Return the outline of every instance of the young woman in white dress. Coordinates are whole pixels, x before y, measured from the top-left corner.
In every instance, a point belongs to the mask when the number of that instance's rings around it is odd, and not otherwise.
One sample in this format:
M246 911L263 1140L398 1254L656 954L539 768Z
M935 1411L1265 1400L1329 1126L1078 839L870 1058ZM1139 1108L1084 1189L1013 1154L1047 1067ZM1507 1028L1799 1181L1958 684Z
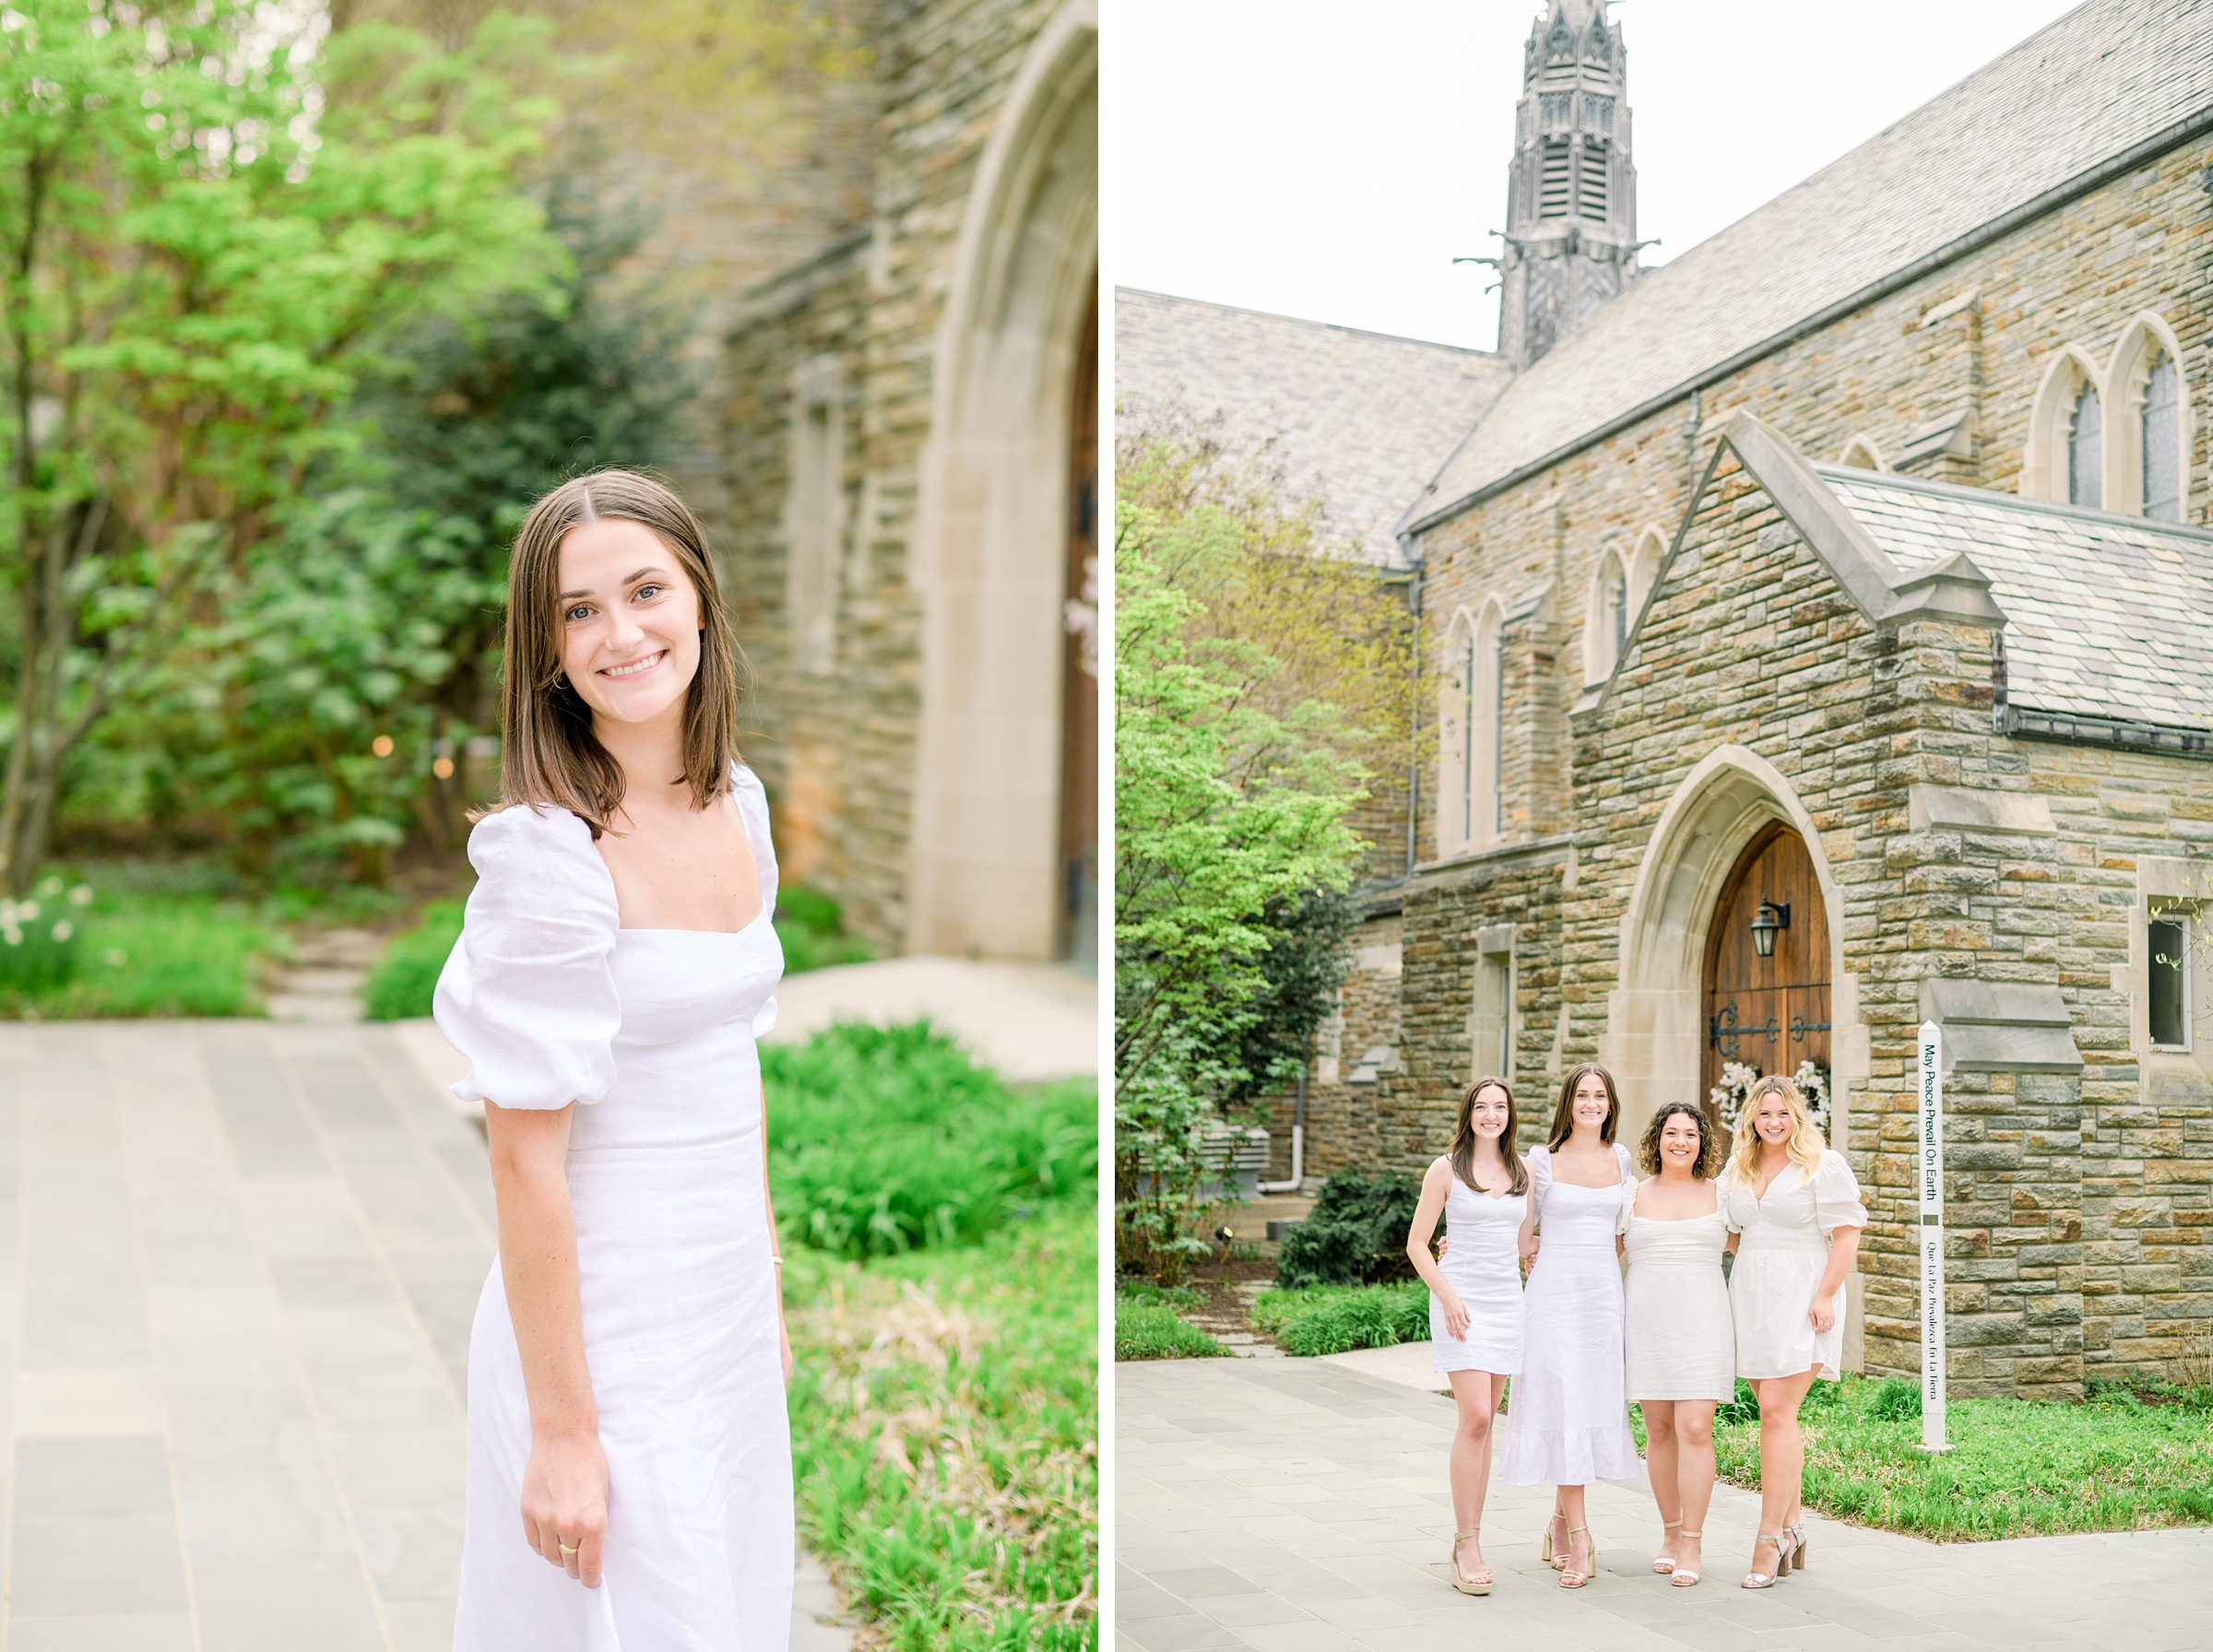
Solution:
M1479 1535L1489 1475L1493 1420L1508 1377L1521 1368L1523 1339L1521 1261L1533 1248L1529 1170L1518 1151L1518 1119L1510 1090L1502 1079L1485 1076L1465 1090L1451 1150L1428 1166L1407 1242L1408 1257L1429 1289L1434 1369L1448 1375L1459 1412L1448 1465L1457 1525L1450 1557L1453 1585L1465 1594L1486 1595L1494 1582L1482 1554ZM1447 1222L1446 1257L1433 1257L1430 1242L1440 1212Z
M1743 1587L1766 1588L1805 1564L1806 1546L1800 1501L1805 1446L1796 1418L1815 1377L1835 1381L1841 1355L1842 1318L1838 1293L1852 1269L1860 1233L1868 1218L1855 1177L1842 1155L1828 1147L1794 1082L1779 1075L1759 1079L1744 1105L1720 1191L1735 1256L1729 1281L1738 1374L1751 1382L1760 1407L1761 1506L1759 1534Z
M455 1092L484 1106L499 1222L499 1254L482 1292L470 1340L465 1529L454 1645L457 1652L662 1652L709 1646L766 1652L787 1646L795 1528L776 1235L766 1186L764 1106L755 1040L771 1026L782 957L771 923L776 879L764 794L733 749L738 661L701 529L680 501L649 478L606 471L571 480L540 500L520 529L510 572L502 806L478 821L468 845L479 879L435 995L438 1025L471 1067Z
M1735 1368L1732 1318L1722 1261L1730 1238L1715 1185L1725 1157L1722 1132L1695 1103L1677 1099L1659 1108L1640 1140L1637 1163L1651 1178L1640 1183L1620 1216L1627 1274L1625 1279L1627 1397L1640 1406L1646 1425L1648 1474L1666 1537L1651 1568L1679 1587L1693 1587L1700 1580L1702 1525L1716 1478L1712 1432L1716 1406L1733 1397Z
M1584 1488L1591 1480L1633 1480L1641 1470L1627 1414L1624 1360L1624 1300L1616 1242L1620 1209L1635 1185L1628 1152L1614 1141L1621 1109L1611 1074L1594 1063L1571 1069L1563 1083L1546 1145L1528 1154L1539 1245L1528 1280L1522 1367L1514 1376L1501 1479L1512 1486L1555 1482L1559 1492L1540 1551L1546 1560L1557 1556L1563 1588L1581 1588L1593 1579L1596 1549L1587 1528Z

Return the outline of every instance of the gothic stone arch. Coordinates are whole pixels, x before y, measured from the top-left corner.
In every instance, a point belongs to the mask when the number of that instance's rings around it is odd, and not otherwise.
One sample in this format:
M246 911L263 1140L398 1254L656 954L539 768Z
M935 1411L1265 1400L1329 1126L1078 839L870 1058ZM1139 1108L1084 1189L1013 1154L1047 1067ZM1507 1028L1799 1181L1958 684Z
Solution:
M965 211L934 357L932 434L923 466L914 565L922 605L921 721L914 808L908 950L1043 960L1055 955L1060 921L1060 750L1071 402L1083 327L1096 287L1097 28L1095 0L1069 0L1034 41L988 141Z

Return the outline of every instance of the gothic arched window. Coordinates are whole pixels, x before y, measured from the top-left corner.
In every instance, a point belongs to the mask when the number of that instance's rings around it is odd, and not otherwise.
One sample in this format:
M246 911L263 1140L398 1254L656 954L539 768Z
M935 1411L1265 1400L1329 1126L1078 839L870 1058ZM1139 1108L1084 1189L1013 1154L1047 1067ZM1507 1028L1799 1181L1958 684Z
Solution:
M1439 691L1439 751L1437 829L1438 854L1447 856L1480 846L1497 837L1502 813L1499 797L1502 747L1503 650L1500 645L1502 617L1494 602L1486 604L1479 620L1461 609L1448 629Z
M2180 411L2180 377L2174 359L2161 350L2155 355L2146 379L2140 419L2140 446L2142 471L2141 513L2148 517L2178 522L2182 519L2180 473L2178 455Z
M2101 409L2096 385L2085 381L2075 397L2067 432L2067 499L2070 503L2097 507L2102 503Z
M1603 682L1613 671L1626 643L1631 616L1631 593L1628 571L1619 555L1610 548L1602 556L1593 578L1587 608L1585 639L1585 677L1588 683Z

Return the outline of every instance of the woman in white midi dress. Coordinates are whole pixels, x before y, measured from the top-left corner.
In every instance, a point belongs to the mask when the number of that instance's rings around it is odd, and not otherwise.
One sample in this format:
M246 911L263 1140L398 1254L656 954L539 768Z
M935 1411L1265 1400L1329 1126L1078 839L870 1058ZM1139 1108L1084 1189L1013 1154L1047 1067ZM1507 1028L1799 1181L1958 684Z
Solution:
M1448 1464L1457 1525L1450 1558L1454 1586L1465 1594L1487 1595L1493 1581L1482 1556L1479 1534L1490 1469L1492 1425L1506 1380L1521 1367L1523 1338L1521 1261L1530 1248L1533 1217L1528 1168L1517 1151L1518 1120L1510 1090L1501 1079L1485 1076L1464 1091L1452 1150L1428 1167L1408 1237L1408 1257L1431 1291L1429 1308L1434 1369L1448 1374L1459 1414ZM1447 1245L1440 1259L1429 1246L1440 1211L1447 1221Z
M699 781L698 718L685 730L686 692L727 700L731 675L710 667L728 638L696 525L657 483L605 472L563 486L535 510L517 544L506 664L512 688L503 786L511 805L480 820L468 844L479 878L435 997L438 1025L471 1066L455 1093L485 1104L501 1216L501 1252L481 1292L469 1351L467 1481L456 1652L781 1652L789 1632L795 1530L776 1237L765 1190L764 1115L756 1040L772 1025L782 955L771 921L777 886L765 796L751 771L726 761L719 786ZM628 785L595 841L589 791L574 809L527 801L562 784L544 723L512 702L535 682L574 695L591 709L590 732ZM558 596L558 671L537 668L516 634ZM634 777L676 774L653 793Z
M1620 1208L1635 1186L1628 1152L1612 1140L1621 1112L1611 1075L1591 1063L1573 1069L1564 1081L1547 1144L1529 1154L1539 1246L1528 1280L1522 1369L1514 1377L1500 1478L1513 1486L1555 1482L1558 1502L1543 1540L1545 1558L1559 1557L1562 1587L1580 1588L1593 1579L1596 1551L1587 1529L1584 1488L1592 1480L1633 1480L1641 1469L1627 1415L1624 1357L1624 1303L1616 1242Z
M1715 1181L1725 1157L1721 1130L1695 1103L1677 1099L1658 1109L1640 1141L1637 1162L1651 1178L1639 1184L1620 1217L1627 1267L1625 1337L1627 1398L1641 1408L1646 1424L1648 1476L1666 1536L1651 1567L1677 1587L1695 1587L1702 1574L1702 1527L1716 1474L1712 1431L1716 1407L1734 1395L1734 1338L1722 1262L1729 1237Z
M1729 1286L1738 1374L1749 1381L1760 1403L1761 1523L1745 1587L1764 1588L1805 1565L1806 1544L1800 1504L1804 1447L1796 1416L1814 1379L1836 1380L1841 1357L1843 1315L1836 1298L1853 1268L1859 1233L1868 1220L1855 1178L1843 1156L1828 1147L1800 1092L1790 1080L1771 1075L1758 1080L1743 1106L1731 1161L1720 1181L1724 1218L1737 1239Z

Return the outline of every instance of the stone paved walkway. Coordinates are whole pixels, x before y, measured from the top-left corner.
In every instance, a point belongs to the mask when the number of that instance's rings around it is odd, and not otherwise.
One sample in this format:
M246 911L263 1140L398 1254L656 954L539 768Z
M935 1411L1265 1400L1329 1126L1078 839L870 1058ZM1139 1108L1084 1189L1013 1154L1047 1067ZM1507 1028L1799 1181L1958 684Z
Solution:
M1646 1569L1659 1531L1643 1485L1595 1485L1589 1494L1602 1575L1580 1595L1561 1591L1535 1546L1550 1491L1494 1486L1485 1521L1486 1554L1497 1580L1491 1597L1462 1598L1447 1582L1451 1515L1444 1463L1454 1415L1450 1400L1326 1362L1219 1360L1117 1364L1117 1648L1159 1652L1250 1647L1262 1651L1521 1652L1585 1647L1598 1652L2175 1652L2213 1646L2213 1529L2079 1536L1943 1546L1817 1519L1809 1521L1809 1569L1760 1594L1738 1589L1757 1517L1753 1495L1723 1485L1706 1523L1707 1580L1678 1591Z
M467 1333L493 1246L493 1212L482 1144L384 1026L216 1021L18 1025L0 1029L0 1409L7 1432L0 1642L10 1652L441 1652L449 1645L460 1535ZM795 1648L849 1645L850 1636L795 1614ZM818 1574L802 1599L827 1611Z

